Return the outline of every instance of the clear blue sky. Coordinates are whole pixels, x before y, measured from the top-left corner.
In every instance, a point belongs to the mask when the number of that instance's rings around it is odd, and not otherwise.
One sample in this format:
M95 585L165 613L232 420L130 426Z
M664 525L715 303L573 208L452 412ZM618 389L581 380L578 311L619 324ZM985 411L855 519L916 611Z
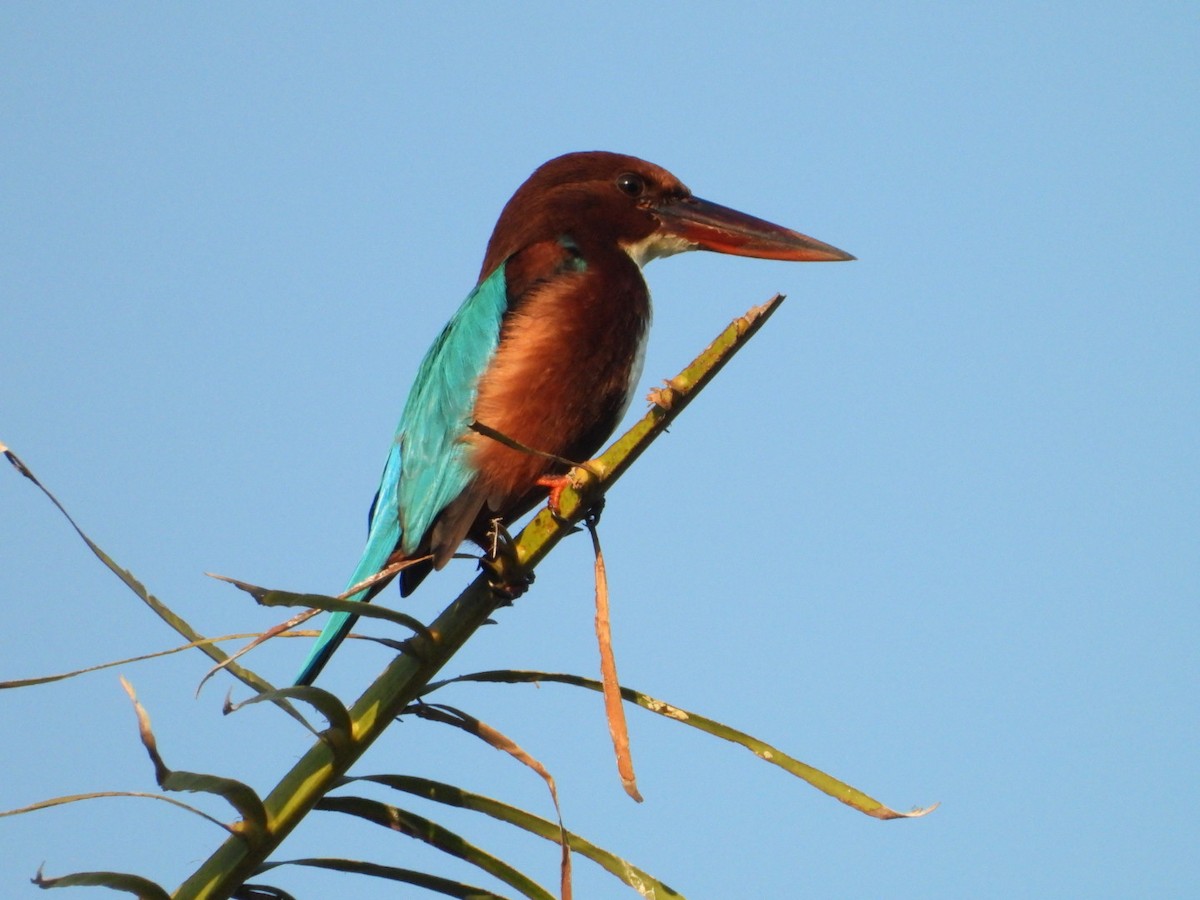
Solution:
M621 678L631 686L745 729L901 808L942 801L924 821L880 823L858 815L748 755L634 710L630 727L645 805L634 806L619 789L598 699L561 688L469 688L447 697L516 738L557 775L568 826L646 867L691 898L796 897L1170 896L1197 890L1200 430L1200 240L1200 16L1185 3L946 4L418 5L4 3L0 20L0 432L108 550L206 634L258 629L278 620L203 571L299 590L338 591L356 560L375 483L416 362L472 283L501 204L540 161L572 149L617 149L666 165L700 195L800 229L858 255L852 265L800 266L694 253L649 266L657 310L644 387L674 373L732 317L780 290L790 298L768 327L611 494L604 522ZM0 473L0 679L44 674L173 645L175 637L97 563L33 486L6 470ZM154 789L127 702L112 671L62 684L0 694L0 809L78 791ZM107 868L140 872L172 889L222 838L214 828L160 803L117 799L0 821L0 897L34 896L30 875ZM309 743L291 721L263 707L221 718L222 684L191 698L206 661L198 654L122 668L149 709L168 763L270 786ZM560 548L531 591L454 664L453 672L505 667L595 672L589 546L581 537ZM549 814L538 779L460 734L404 722L358 768L441 777ZM404 839L325 813L294 834L281 855L355 855L499 886ZM422 808L553 884L554 850L483 823ZM297 870L269 878L301 896L397 897L395 886ZM356 644L342 651L322 683L348 697L385 664L385 650ZM465 562L428 581L408 607L425 616L440 608L472 574ZM307 647L281 640L252 659L269 679L288 681ZM580 860L577 897L634 896Z

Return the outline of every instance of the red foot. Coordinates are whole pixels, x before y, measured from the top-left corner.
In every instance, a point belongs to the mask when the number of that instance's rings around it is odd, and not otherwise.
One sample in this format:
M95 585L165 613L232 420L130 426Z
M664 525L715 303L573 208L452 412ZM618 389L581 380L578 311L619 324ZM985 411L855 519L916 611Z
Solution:
M568 487L572 487L573 483L569 476L565 475L550 476L546 475L537 479L537 485L549 488L548 506L552 514L558 518L563 518L559 504L561 493Z

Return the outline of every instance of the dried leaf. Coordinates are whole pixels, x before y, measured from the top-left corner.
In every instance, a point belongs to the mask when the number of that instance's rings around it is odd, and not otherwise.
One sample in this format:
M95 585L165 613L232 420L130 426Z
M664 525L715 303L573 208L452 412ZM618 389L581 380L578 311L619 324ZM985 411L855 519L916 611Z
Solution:
M595 592L596 604L595 625L601 665L603 697L610 735L613 742L619 776L626 793L637 802L644 801L637 787L630 750L629 733L620 692L620 687L612 645L608 587L605 566L595 521L589 517L585 522L592 540L595 558Z

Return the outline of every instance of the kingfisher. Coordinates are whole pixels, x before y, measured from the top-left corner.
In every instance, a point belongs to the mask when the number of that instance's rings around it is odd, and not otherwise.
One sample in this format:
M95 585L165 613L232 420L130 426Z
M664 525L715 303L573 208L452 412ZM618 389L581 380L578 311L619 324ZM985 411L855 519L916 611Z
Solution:
M629 406L639 378L651 316L650 294L640 270L650 260L692 250L789 261L841 261L855 257L811 237L694 196L678 178L663 168L633 156L599 151L564 154L541 165L505 204L487 246L478 282L426 353L405 404L370 513L367 543L346 590L399 563L401 596L408 596L432 570L443 568L466 540L487 548L496 529L521 517L563 484L568 460L589 460L613 432ZM354 624L356 616L335 612L323 630L296 680L310 685ZM391 580L389 576L353 594L352 600L369 601Z

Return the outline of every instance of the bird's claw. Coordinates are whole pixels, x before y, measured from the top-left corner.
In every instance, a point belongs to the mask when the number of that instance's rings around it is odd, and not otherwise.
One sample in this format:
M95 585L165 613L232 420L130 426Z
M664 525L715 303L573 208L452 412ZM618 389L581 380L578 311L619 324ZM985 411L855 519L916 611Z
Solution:
M606 497L602 495L587 509L584 518L585 523L594 528L599 522L606 503Z
M504 606L512 605L514 601L525 593L535 580L535 573L528 571L522 571L513 555L506 553L502 556L494 557L485 556L480 558L480 567L489 574L489 586Z
M504 605L511 605L513 601L525 593L534 580L534 573L524 570L512 548L512 539L500 519L493 519L490 536L491 540L490 552L481 557L479 563L481 568L489 573L489 583L492 590L502 601Z
M549 489L547 507L554 518L560 522L569 522L569 517L563 514L560 503L562 493L569 487L577 491L583 491L592 479L599 479L604 475L597 459L577 464L572 471L561 475L544 475L536 480L538 485ZM603 496L599 501L591 506L585 516L591 516L591 509L595 507L603 508ZM587 474L575 475L573 473L580 470Z
M537 485L548 488L547 507L554 518L562 523L567 520L561 511L560 501L562 492L569 487L577 487L570 475L546 475L537 479Z

